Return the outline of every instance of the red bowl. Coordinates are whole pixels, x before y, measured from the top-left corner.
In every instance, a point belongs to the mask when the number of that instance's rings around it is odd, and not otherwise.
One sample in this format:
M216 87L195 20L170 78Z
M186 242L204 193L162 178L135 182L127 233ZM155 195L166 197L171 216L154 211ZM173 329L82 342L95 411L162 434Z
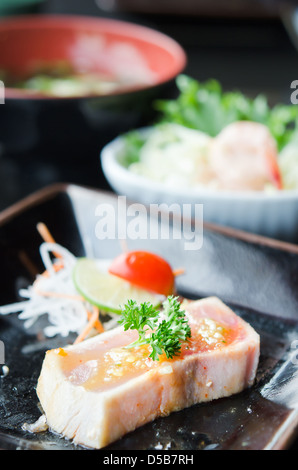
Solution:
M0 69L6 69L12 74L25 75L34 68L47 63L51 66L58 61L65 61L78 71L114 73L132 73L135 77L141 75L148 81L139 83L111 94L63 98L48 96L15 88L5 88L5 105L0 106L0 137L1 147L7 155L16 155L29 160L39 159L62 162L69 161L64 167L72 167L76 158L79 164L85 162L88 155L97 157L99 148L118 135L136 127L142 127L152 120L155 112L151 103L156 99L172 96L172 92L176 94L175 78L186 66L186 55L183 49L172 39L161 33L146 27L121 21L106 19L75 16L58 16L36 15L10 18L0 21Z
M76 71L97 72L104 72L112 75L116 73L132 74L136 77L143 77L132 89L145 89L165 83L176 77L184 68L186 64L186 54L179 44L169 37L159 32L143 26L116 20L71 16L54 16L38 15L7 19L0 21L0 69L4 69L12 74L21 76L26 74L40 64L52 64L59 61L67 61ZM50 99L45 96L15 88L5 88L5 99L15 98ZM118 94L133 90L129 89L118 90Z

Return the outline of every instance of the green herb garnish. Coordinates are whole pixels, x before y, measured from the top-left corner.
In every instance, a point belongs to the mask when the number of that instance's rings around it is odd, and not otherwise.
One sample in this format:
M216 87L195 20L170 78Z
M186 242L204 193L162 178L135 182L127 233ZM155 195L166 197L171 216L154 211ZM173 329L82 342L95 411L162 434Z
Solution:
M169 360L181 353L181 345L191 337L191 330L185 315L185 313L182 309L177 297L169 296L164 302L162 311L155 309L152 304L146 302L139 305L134 300L129 300L122 311L122 316L118 323L124 326L124 330L132 329L138 331L139 338L127 347L133 347L147 344L151 346L152 351L149 357L155 361L159 361L159 356L164 353Z
M154 107L159 113L158 121L152 126L153 129L164 123L173 123L203 132L212 137L217 136L225 127L233 122L244 120L257 122L267 126L276 141L279 153L287 144L298 139L298 106L281 103L271 107L263 93L253 98L244 95L241 91L224 91L220 83L216 80L212 79L202 82L181 73L176 80L178 94L177 98L154 101ZM120 163L126 167L133 163L138 162L140 158L140 151L148 138L141 132L137 130L125 134L125 144L123 152L119 159Z
M267 126L275 139L280 151L297 133L298 107L293 105L280 104L270 107L265 96L260 94L254 98L247 97L241 91L223 91L222 87L217 80L211 79L205 82L200 82L184 74L178 76L176 82L180 94L175 100L160 100L155 103L155 107L161 114L161 121L174 123L204 132L214 138L227 125L236 121L247 120L261 123Z

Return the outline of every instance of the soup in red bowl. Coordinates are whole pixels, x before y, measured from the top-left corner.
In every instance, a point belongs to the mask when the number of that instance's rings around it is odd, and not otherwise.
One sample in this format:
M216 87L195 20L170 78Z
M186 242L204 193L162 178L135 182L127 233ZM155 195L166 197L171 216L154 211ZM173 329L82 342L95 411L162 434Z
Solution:
M5 87L5 106L0 106L0 119L5 125L0 128L0 141L11 152L22 152L33 147L53 152L72 144L77 151L79 141L84 145L97 141L97 146L104 143L114 136L129 129L146 123L152 112L151 102L167 93L176 76L183 70L186 64L186 54L178 43L164 34L141 25L110 19L73 16L56 16L38 15L11 18L0 21L0 77Z

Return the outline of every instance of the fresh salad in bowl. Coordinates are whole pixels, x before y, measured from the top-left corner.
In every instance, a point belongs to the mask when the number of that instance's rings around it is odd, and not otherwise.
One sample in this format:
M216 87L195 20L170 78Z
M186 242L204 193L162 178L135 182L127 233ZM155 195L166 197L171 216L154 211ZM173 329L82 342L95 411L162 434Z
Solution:
M156 105L161 114L160 121L145 131L136 129L125 135L125 142L118 156L118 162L132 173L163 184L168 187L192 188L235 191L270 191L298 189L298 130L297 126L298 108L293 105L280 104L270 107L265 97L260 95L253 99L246 97L242 92L224 92L220 84L214 80L202 83L185 75L180 75L177 79L177 85L180 93L177 99L158 101Z

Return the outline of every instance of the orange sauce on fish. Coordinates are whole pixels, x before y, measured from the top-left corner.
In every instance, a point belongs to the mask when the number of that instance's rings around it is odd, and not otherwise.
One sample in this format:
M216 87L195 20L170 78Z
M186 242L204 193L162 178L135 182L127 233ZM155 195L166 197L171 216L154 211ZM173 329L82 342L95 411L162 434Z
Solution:
M60 348L56 351L60 358L62 369L67 379L75 385L80 385L89 390L103 390L112 388L126 382L127 380L135 378L153 369L160 368L167 374L167 369L174 361L181 360L186 357L201 352L206 352L225 347L237 339L241 333L239 328L232 328L210 319L206 318L201 318L199 322L192 326L192 335L188 342L184 342L181 346L181 354L169 360L164 353L160 356L158 361L154 361L150 358L151 348L148 344L136 347L130 347L130 341L126 344L117 345L111 348L108 341L106 347L88 349L81 354L77 352L68 351Z

